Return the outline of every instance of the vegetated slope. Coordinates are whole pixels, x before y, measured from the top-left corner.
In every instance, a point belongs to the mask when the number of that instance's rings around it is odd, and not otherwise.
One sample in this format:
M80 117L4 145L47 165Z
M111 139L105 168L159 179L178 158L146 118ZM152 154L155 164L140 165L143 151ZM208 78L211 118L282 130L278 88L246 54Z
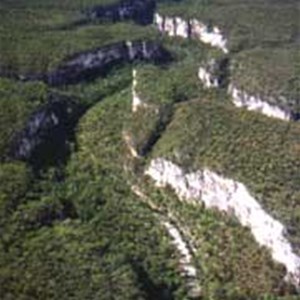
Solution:
M138 87L138 94L141 100L145 99L146 107L141 107L137 112L133 113L129 129L131 133L133 144L142 156L146 153L142 151L144 146L149 144L154 132L159 135L153 150L149 158L163 157L177 163L187 172L208 169L227 177L245 183L267 212L287 226L287 232L290 240L298 251L298 241L297 230L299 192L299 154L297 150L299 143L299 124L289 124L235 108L227 101L224 94L201 89L191 77L185 81L186 87L181 95L183 103L175 104L178 100L176 91L180 91L181 81L177 80L176 73L171 67L166 70L152 70L148 68L140 68L137 73ZM221 292L224 299L234 297L238 298L247 295L255 299L263 293L277 294L278 290L252 282L251 293L244 283L252 281L251 261L256 262L258 257L250 255L252 251L244 245L243 256L249 257L243 275L249 274L250 278L240 283L233 278L228 278L226 274L220 279L221 270L215 271L220 282L213 287L210 280L201 284L209 296L218 298ZM199 208L189 207L194 216L183 216L190 205L188 203L180 204L174 195L170 196L163 194L159 198L152 186L148 192L158 204L166 208L166 214L177 214L183 227L188 227L189 221L195 222L191 230L195 234L194 239L200 243L198 251L204 251L203 239L201 231L197 231L203 211ZM235 257L230 260L231 265L225 267L228 272L240 264L240 260ZM200 99L188 100L183 96L187 94L192 95L195 90L200 95ZM202 266L210 263L204 253L199 262ZM232 250L227 241L223 241L217 249L223 248L221 255L227 246ZM283 288L280 278L272 287ZM167 121L163 131L157 132L158 124L162 125ZM235 234L241 239L242 231L229 234L233 239ZM163 87L157 84L156 75L160 76ZM165 120L164 112L171 113L171 118ZM224 239L216 232L212 234L216 239ZM235 274L240 280L241 276L236 269L230 274ZM212 275L213 270L208 267L208 273ZM157 85L157 95L152 91ZM259 281L267 283L269 279L263 279ZM212 260L218 256L212 255ZM257 271L262 275L264 271ZM225 226L229 231L230 226ZM285 276L283 271L280 276ZM220 216L216 222L220 222ZM223 265L220 261L217 265Z
M43 83L28 83L24 84L6 79L0 79L0 107L1 105L0 130L1 134L0 141L0 150L1 160L5 159L9 154L9 147L16 133L24 127L31 113L38 107L46 102L48 89Z
M240 226L232 217L179 201L172 191L159 191L142 176L149 159L160 156L170 159L189 170L207 167L246 184L266 210L287 226L289 238L297 250L299 242L299 124L285 123L232 107L224 86L219 90L206 90L197 76L198 67L211 59L228 59L232 67L225 71L227 81L232 80L250 92L284 94L288 99L287 106L296 111L298 69L290 66L296 51L297 35L295 13L296 1L159 1L159 13L198 18L209 25L218 25L228 36L231 52L227 56L197 41L163 38L154 26L140 27L130 21L113 23L105 19L80 24L83 14L96 5L116 4L120 1L36 1L3 1L0 5L0 74L11 79L0 79L0 135L0 293L3 299L174 299L190 299L188 281L182 275L180 255L166 229L157 218L152 206L144 202L132 189L137 185L157 207L166 219L174 221L185 239L196 247L192 261L197 270L202 299L297 299L296 290L283 279L286 273L283 266L273 261L268 250L260 247L247 229ZM69 57L77 53L84 53L123 41L133 41L137 39L158 41L171 53L173 60L170 65L156 66L135 61L115 66L105 74L98 74L91 81L80 80L67 85L52 87L40 82L20 82L26 75L51 73ZM68 151L61 153L43 151L38 168L34 166L35 156L22 162L9 155L12 143L29 125L35 114L48 105L51 94L83 108L70 129L73 138L64 141ZM132 67L137 70L137 93L145 105L133 113L131 103ZM272 79L272 62L278 59L277 80ZM133 158L129 146L134 147L142 157ZM269 76L265 82L258 79L265 74ZM63 159L54 159L56 154L63 154ZM274 30L274 18L278 24L278 30ZM42 126L38 134L45 138Z
M298 22L299 8L297 1L278 1L268 0L246 1L240 0L230 1L213 0L211 1L188 0L186 1L163 1L157 10L164 15L177 16L182 16L186 18L196 18L207 24L221 28L229 40L230 49L235 50L244 49L258 45L272 45L297 42L299 38L299 26Z
M63 294L66 299L110 299L153 299L159 297L163 299L182 299L184 292L178 275L176 253L169 242L165 231L156 221L147 207L143 206L130 191L122 164L123 155L122 128L128 105L128 94L123 92L119 96L108 98L85 115L79 127L78 140L78 151L70 160L64 180L59 179L58 171L50 172L40 180L35 182L26 196L26 177L20 178L9 177L19 192L13 189L8 189L3 179L1 189L1 202L12 200L12 196L16 194L17 209L1 211L4 215L1 219L2 236L1 245L1 293L6 299L22 297L26 299L60 299ZM2 178L8 180L10 169L6 164L1 166Z
M299 46L299 21L300 7L297 1L225 1L203 1L192 0L175 3L164 1L158 6L158 13L168 19L168 27L172 26L172 18L178 17L186 21L197 20L211 29L218 27L229 49L228 82L242 92L247 94L250 99L246 101L261 101L279 107L283 110L292 114L291 119L298 119L299 111L299 93L300 79L298 50ZM180 21L173 18L175 23ZM248 105L258 105L253 103Z
M155 156L168 157L189 170L208 168L235 180L246 183L250 190L254 192L269 212L284 221L298 246L299 237L297 237L298 228L299 198L299 124L289 125L263 117L258 116L254 113L242 112L208 98L205 99L179 104L173 116L173 120L157 145Z
M86 26L75 28L65 28L61 29L57 28L57 24L70 22L68 16L74 16L84 8L97 3L100 4L99 1L87 1L83 6L81 1L76 4L69 2L60 4L55 1L51 6L49 2L37 5L36 0L31 7L31 1L24 1L21 7L19 1L4 3L0 11L1 19L1 24L0 37L1 41L0 54L0 74L26 74L50 71L62 61L67 56L81 51L99 47L123 40L134 40L140 38L146 38L150 39L156 33L149 28L136 26L130 23L119 23L115 24L109 23L97 25L93 24Z

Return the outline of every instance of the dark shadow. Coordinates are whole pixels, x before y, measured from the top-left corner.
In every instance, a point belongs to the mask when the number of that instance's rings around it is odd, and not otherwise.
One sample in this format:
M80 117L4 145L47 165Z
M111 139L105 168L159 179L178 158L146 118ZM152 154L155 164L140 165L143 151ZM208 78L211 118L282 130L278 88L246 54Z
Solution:
M164 132L171 121L173 116L174 111L173 104L168 104L170 105L166 105L160 109L159 115L159 119L157 122L155 127L147 141L143 146L140 151L140 156L145 156L152 151L153 148L156 144Z
M28 162L36 172L52 166L64 165L71 151L70 144L75 141L74 134L74 129L80 116L84 113L84 107L69 98L54 94L50 94L47 103L31 114L24 128L16 134L12 141L8 156L12 159L24 161Z
M223 58L217 62L218 76L218 85L222 88L227 88L229 84L230 78L230 58L228 57L224 57L226 58Z
M171 54L158 43L151 41L135 40L137 41L124 41L95 49L75 54L65 59L56 70L42 76L43 77L29 78L32 79L40 79L52 86L58 86L71 84L75 84L81 82L88 82L93 80L100 76L106 76L111 70L117 66L123 65L127 63L140 62L148 62L160 65L169 63L172 59Z
M106 5L100 5L92 7L87 9L83 12L87 20L91 21L106 22L120 22L130 20L140 25L148 25L152 24L155 11L156 7L156 0L122 0L119 2L114 4Z
M124 65L128 63L145 62L163 66L169 63L173 60L171 53L167 50L158 42L147 40L136 40L134 41L123 41L94 49L74 54L64 59L58 67L49 73L39 74L15 74L17 72L0 70L0 76L22 81L42 81L51 86L59 87L60 86L76 84L82 82L90 82L99 77L104 77L115 68Z
M158 285L153 282L148 273L143 266L134 262L130 262L133 269L137 276L140 289L144 292L146 300L174 300L174 298L173 294L176 288L176 286L168 286L167 284L163 283L162 283Z

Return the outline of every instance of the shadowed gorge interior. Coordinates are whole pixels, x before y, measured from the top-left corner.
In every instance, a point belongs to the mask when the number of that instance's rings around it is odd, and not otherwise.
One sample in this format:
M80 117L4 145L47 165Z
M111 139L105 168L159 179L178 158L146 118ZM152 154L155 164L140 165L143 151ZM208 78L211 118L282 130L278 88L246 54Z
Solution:
M300 298L300 100L299 2L293 0L2 0L0 4L0 298L4 300L80 300L85 299L166 300L295 300Z

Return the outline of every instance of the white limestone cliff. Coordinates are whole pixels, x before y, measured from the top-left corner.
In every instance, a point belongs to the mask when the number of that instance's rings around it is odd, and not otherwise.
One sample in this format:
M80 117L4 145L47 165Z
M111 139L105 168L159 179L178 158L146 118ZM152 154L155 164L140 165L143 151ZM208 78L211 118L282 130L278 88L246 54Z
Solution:
M199 79L203 84L205 88L215 88L219 87L219 84L218 79L213 76L207 69L203 67L199 67L198 72L198 77Z
M160 211L160 208L155 205L144 192L140 190L139 186L132 186L133 193L137 196L151 208L155 213L155 215L161 224L165 227L167 232L171 239L172 243L178 252L179 254L179 263L181 276L187 280L187 285L189 292L190 297L198 299L201 293L201 288L198 281L197 276L197 269L194 265L193 258L194 252L196 251L189 241L184 240L186 237L181 232L178 227L174 222L172 217L171 221L169 217L165 217Z
M174 245L180 254L180 264L182 268L183 277L184 276L195 278L197 275L197 271L195 267L193 266L192 257L193 257L191 251L181 235L180 231L176 228L176 226L168 221L163 221L162 223L166 229L167 229L168 233L172 239Z
M221 49L224 53L228 53L227 40L224 36L219 28L215 26L210 29L208 26L196 19L186 20L179 17L173 17L161 16L160 14L156 13L154 17L154 23L159 31L173 37L178 36L184 38L195 38L214 47ZM232 98L233 104L238 107L244 107L251 111L257 111L267 116L277 118L284 120L292 120L292 114L275 105L269 103L273 101L264 101L261 97L252 95L238 89L234 85L230 84L228 88L228 93ZM218 81L207 68L201 66L198 70L198 77L206 88L212 88L219 87Z
M261 99L260 97L251 95L245 92L240 90L233 85L231 83L228 88L228 92L232 99L233 104L238 107L244 107L248 110L261 112L261 113L270 117L278 118L287 121L292 119L292 117L290 113L277 106L271 104Z
M183 238L179 230L175 225L168 221L164 220L162 223L172 240L173 244L179 253L180 257L179 264L181 268L181 274L187 281L187 285L190 297L198 299L201 294L201 289L198 282L197 277L197 270L193 264L193 256L191 251L187 243Z
M128 54L131 61L134 57L134 52L133 45L131 41L127 41L126 44L128 50Z
M132 89L132 112L137 112L137 110L141 107L147 107L147 104L144 103L138 95L137 90L136 92L137 82L137 72L134 68L133 70L133 74Z
M215 47L221 49L224 53L228 53L227 44L227 40L223 35L218 27L214 26L213 28L209 29L208 26L199 21L193 18L190 22L191 30L191 35L196 37L200 39L203 43L209 44L213 47Z
M160 32L164 33L170 36L177 36L185 38L195 38L205 43L217 48L221 49L224 53L228 53L227 44L227 39L223 35L221 31L218 27L209 28L208 26L196 19L186 20L179 17L166 17L156 13L154 17L154 24Z
M191 173L186 173L178 166L170 161L160 158L152 160L145 173L155 181L156 185L162 187L169 186L174 189L179 198L183 200L190 200L203 201L207 208L215 208L230 214L234 214L242 225L249 227L254 237L259 244L268 248L271 252L273 259L286 267L287 271L287 279L289 279L297 286L299 286L300 280L300 257L295 254L290 243L285 237L285 227L266 212L262 207L251 195L244 184L223 177L207 169Z
M285 110L264 100L258 96L249 95L249 94L237 88L230 84L228 87L228 93L232 99L232 103L237 107L241 107L245 108L250 111L256 111L269 117L277 118L283 120L287 121L292 120L292 114ZM215 88L219 87L219 83L218 78L212 75L212 74L207 68L203 67L199 67L198 72L198 78L203 84L205 88ZM274 99L270 99L270 100L274 102Z

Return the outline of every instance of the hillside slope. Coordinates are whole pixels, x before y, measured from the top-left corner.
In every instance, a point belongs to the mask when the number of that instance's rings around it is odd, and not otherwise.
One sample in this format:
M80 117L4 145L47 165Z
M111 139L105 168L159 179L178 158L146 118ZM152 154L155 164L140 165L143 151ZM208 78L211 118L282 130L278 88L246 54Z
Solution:
M124 299L283 300L299 299L300 279L300 43L299 2L294 0L75 0L2 0L0 5L0 295L3 300L62 299Z

